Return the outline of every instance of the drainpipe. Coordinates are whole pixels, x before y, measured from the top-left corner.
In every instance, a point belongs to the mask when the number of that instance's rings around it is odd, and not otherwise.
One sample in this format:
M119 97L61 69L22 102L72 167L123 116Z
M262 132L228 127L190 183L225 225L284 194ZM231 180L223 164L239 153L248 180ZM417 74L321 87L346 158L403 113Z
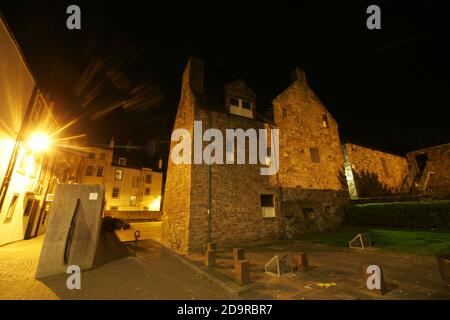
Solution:
M208 242L211 242L211 198L212 184L211 180L212 174L212 168L210 163L208 166L208 210L207 208L208 215L207 234L207 238ZM208 117L208 128L211 129L211 116L210 111L207 111Z

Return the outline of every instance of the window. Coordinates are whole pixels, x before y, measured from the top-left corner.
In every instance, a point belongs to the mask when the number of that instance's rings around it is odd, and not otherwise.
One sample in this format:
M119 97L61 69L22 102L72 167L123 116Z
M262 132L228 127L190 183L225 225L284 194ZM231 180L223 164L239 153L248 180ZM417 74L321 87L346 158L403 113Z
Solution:
M92 176L93 170L93 166L87 166L86 171L86 176Z
M126 164L126 158L119 158L118 161L119 165L125 166Z
M29 199L28 201L27 199L27 203L23 214L24 217L29 216L30 216L31 211L33 207L34 201L34 199Z
M17 193L15 193L12 198L10 204L5 218L4 223L10 223L13 217L16 205L18 200L19 194Z
M99 166L97 169L97 177L103 177L104 166L103 168L103 166Z
M120 196L120 188L114 187L112 191L112 198L119 198Z
M281 112L281 114L282 118L286 118L287 116L287 111L284 107Z
M130 198L130 206L136 206L137 201L137 197L136 195L132 195Z
M311 161L316 163L320 163L320 159L319 150L318 148L310 148L310 151Z
M145 188L145 195L150 195L150 188Z
M132 180L132 187L138 187L139 183L139 178L138 176L134 176Z
M145 179L146 183L147 184L151 184L152 182L152 177L149 173L147 176L146 174L146 181Z
M95 153L91 152L88 153L88 158L93 159L95 159Z
M117 206L111 206L110 209L112 211L116 211L120 208Z
M270 194L261 194L260 197L262 213L262 216L265 218L275 217L275 216L274 195Z
M106 154L105 153L101 153L99 156L100 161L101 160L105 160L106 156Z
M230 97L229 102L230 100L230 113L248 118L253 118L252 105L250 101L235 97Z
M115 172L115 180L122 180L123 174L123 170L121 169L116 169Z
M243 100L242 101L242 107L246 109L251 109L251 103L249 101Z
M238 108L239 104L239 100L238 99L234 97L230 97L230 105L237 106Z
M389 176L389 173L386 162L384 158L380 158L383 170L385 176Z
M328 128L328 119L326 115L322 115L322 124L324 128Z

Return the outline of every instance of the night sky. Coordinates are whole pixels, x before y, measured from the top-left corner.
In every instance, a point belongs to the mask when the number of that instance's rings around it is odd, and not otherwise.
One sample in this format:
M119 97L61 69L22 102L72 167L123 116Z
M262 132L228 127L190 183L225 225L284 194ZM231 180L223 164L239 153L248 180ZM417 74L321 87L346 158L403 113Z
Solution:
M127 147L142 159L152 161L160 157L167 158L167 146L179 98L181 74L189 56L194 55L204 60L206 64L205 87L217 89L241 76L257 94L258 107L262 112L269 107L272 99L290 84L289 72L296 66L305 69L309 84L339 123L341 139L401 154L423 147L450 142L449 110L450 40L447 11L436 1L336 1L242 2L174 2L163 7L151 1L1 1L0 9L15 35L41 88L55 101L59 120L66 121L80 116L80 122L66 134L87 133L90 144L105 145L113 134L119 145ZM66 7L71 4L79 4L82 14L82 30L72 31L66 29ZM382 30L366 29L366 9L369 4L379 4L382 14Z

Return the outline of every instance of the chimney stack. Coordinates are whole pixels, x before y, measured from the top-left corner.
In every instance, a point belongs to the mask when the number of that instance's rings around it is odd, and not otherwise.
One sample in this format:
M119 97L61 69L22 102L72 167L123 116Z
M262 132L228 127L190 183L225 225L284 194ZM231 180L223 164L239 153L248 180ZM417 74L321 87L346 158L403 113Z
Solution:
M192 89L194 93L199 95L203 94L204 84L204 62L199 59L194 57L190 57L184 71L183 76L183 86L189 83L189 84Z
M302 70L298 67L296 67L291 73L291 78L292 82L294 82L298 80L302 83L306 84L307 80L306 79L306 75L304 70Z

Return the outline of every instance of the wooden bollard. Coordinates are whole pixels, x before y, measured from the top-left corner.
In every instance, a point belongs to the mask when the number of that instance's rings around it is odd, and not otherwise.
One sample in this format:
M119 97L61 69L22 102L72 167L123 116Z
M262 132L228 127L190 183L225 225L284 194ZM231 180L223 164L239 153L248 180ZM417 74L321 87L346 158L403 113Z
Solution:
M214 267L216 264L216 252L215 250L205 251L204 263L206 267L211 268L209 267Z
M309 264L308 261L307 254L302 252L298 252L300 253L294 253L293 256L294 270L297 272L306 272L310 270Z
M206 251L216 251L216 243L212 242L208 242L206 247Z
M245 253L243 248L233 248L233 259L235 263L238 260L245 260Z
M247 285L250 281L250 264L248 260L238 260L235 264L235 280L238 284L243 285Z
M387 292L387 288L382 269L380 265L367 263L363 265L363 279L365 288L366 288L372 292L382 295Z

